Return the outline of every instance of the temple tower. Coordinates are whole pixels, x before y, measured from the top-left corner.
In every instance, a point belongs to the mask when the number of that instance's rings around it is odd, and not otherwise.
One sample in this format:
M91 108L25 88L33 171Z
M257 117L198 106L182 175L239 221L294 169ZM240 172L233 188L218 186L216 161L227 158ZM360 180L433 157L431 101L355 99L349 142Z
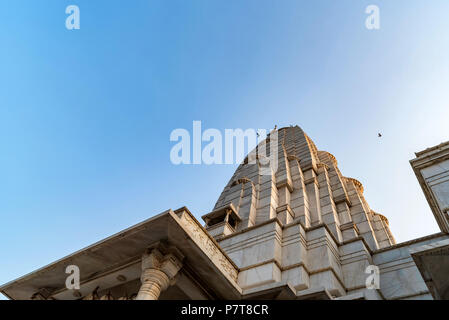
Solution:
M387 218L371 209L364 196L364 189L362 183L353 178L343 176L339 169L337 160L331 153L318 150L314 143L299 126L282 128L271 132L263 143L267 150L273 150L270 145L276 142L277 158L276 168L272 168L270 174L262 173L261 156L256 152L255 161L251 162L251 153L237 169L221 194L212 212L202 217L206 222L206 229L218 242L240 269L239 284L243 289L255 288L272 283L293 283L297 290L312 290L321 286L334 297L347 294L346 289L353 290L365 287L365 268L372 262L370 252L389 247L395 244ZM358 268L358 279L354 279L354 268ZM352 249L344 251L352 242ZM352 277L349 285L346 278ZM358 256L358 261L354 261L354 256Z

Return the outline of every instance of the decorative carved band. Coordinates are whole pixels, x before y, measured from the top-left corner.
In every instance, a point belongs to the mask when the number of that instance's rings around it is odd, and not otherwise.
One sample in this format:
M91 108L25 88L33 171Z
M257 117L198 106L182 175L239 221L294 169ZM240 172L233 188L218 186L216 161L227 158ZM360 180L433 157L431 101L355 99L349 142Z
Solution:
M229 277L235 281L237 281L238 275L238 271L228 259L220 250L217 245L209 236L206 231L201 228L185 210L180 217L183 224L190 236L205 252L212 261L218 263L222 269Z

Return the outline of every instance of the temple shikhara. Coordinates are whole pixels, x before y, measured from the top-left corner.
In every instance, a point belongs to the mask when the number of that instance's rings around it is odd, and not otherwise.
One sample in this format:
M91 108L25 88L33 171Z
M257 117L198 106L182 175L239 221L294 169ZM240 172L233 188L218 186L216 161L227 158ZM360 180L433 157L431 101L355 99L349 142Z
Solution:
M337 160L331 153L319 150L311 139L297 126L277 129L266 138L265 145L277 143L277 169L261 175L260 157L256 152L255 161L243 161L225 187L212 211L203 216L204 224L199 222L186 207L175 210L170 209L125 230L0 287L0 291L11 299L119 299L123 300L188 299L374 299L382 300L403 299L449 299L449 141L418 153L410 162L442 232L397 244L387 218L369 205L361 182L340 172ZM72 264L80 269L80 289L68 289L66 268ZM404 217L403 223L407 225L406 212L397 213ZM424 212L421 219L433 219Z

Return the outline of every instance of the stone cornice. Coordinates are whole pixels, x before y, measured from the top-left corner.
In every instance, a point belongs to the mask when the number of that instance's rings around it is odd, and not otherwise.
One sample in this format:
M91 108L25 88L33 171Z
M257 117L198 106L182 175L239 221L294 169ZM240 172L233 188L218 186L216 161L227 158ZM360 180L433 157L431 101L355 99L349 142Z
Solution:
M370 212L374 215L378 216L384 221L385 221L386 224L389 225L389 222L387 218L383 215L372 210Z
M327 151L320 150L319 152L318 150L318 154L323 153L321 154L326 154L331 160L334 164L336 166L338 166L338 161L337 161L335 156L329 152Z
M373 254L376 254L391 250L415 244L421 242L429 240L447 235L449 235L443 232L439 232L439 233L432 234L427 236L411 240L393 245L385 248L379 249L374 251Z
M416 157L420 157L424 155L432 155L436 153L438 153L446 149L448 149L449 151L449 141L445 141L447 142L442 142L442 143L433 147L428 148L422 151L416 152L415 153Z

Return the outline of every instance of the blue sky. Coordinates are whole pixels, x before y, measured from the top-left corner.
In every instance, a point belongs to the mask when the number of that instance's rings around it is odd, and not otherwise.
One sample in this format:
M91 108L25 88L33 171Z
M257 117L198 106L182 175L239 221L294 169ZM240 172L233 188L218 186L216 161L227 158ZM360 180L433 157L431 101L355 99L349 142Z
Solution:
M296 124L302 127L320 149L334 154L344 175L358 179L364 184L366 197L372 209L387 216L398 243L439 231L409 163L415 152L449 139L449 94L449 2L445 0L356 1L352 0L282 1L252 0L135 0L131 1L45 0L0 1L0 222L0 284L9 281L169 208L175 209L185 205L198 217L210 211L236 167L232 165L173 165L170 161L170 132L177 128L191 129L193 120L201 120L204 128L271 128ZM72 4L78 5L81 12L81 29L69 31L65 27L65 7ZM381 30L367 30L365 8L371 4L380 6Z

